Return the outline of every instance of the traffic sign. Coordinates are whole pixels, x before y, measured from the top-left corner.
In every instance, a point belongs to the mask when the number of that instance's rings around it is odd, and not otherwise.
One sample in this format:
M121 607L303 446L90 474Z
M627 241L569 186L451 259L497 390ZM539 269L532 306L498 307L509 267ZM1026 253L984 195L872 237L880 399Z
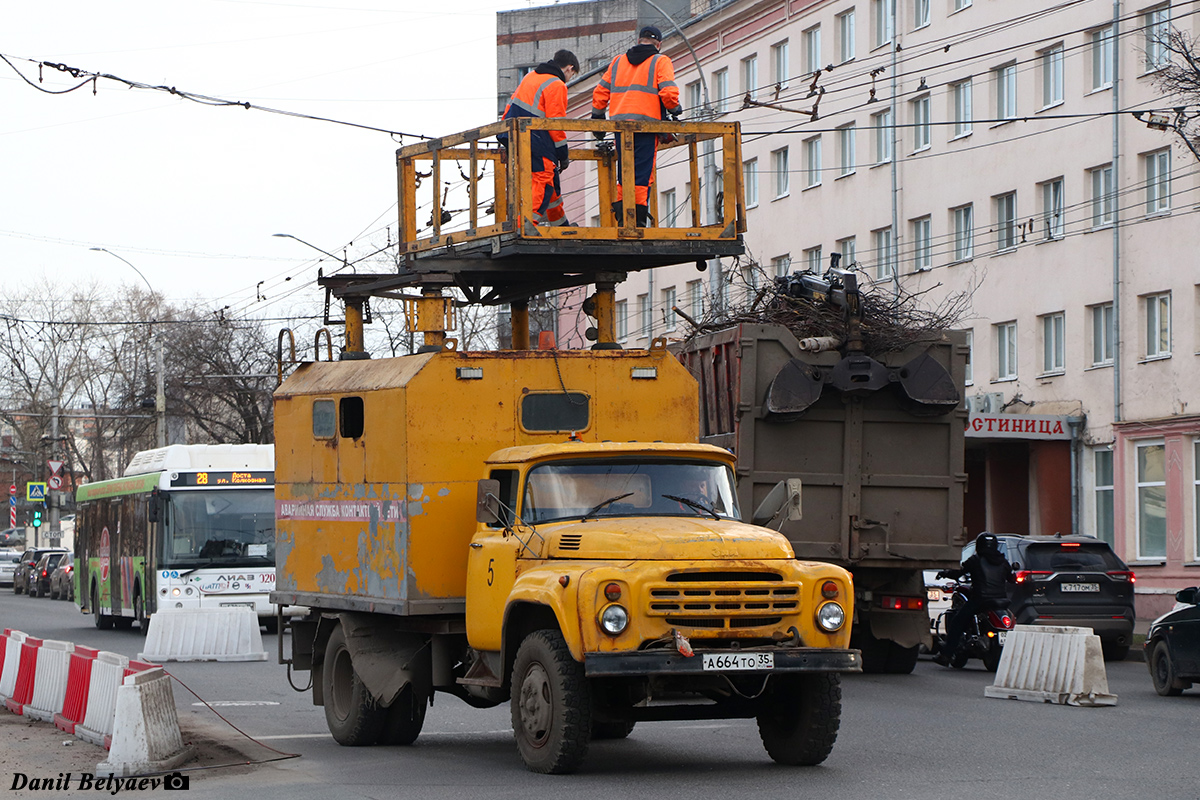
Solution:
M15 484L11 484L9 490L9 494L11 495L15 495L17 490L16 486Z
M48 481L48 487L52 490L61 490L63 484L63 480L62 476L55 474L50 477Z
M26 498L27 502L44 502L46 498L47 486L46 482L28 482L26 485Z
M64 465L64 462L60 460L49 460L46 462L52 476L56 476L59 475Z

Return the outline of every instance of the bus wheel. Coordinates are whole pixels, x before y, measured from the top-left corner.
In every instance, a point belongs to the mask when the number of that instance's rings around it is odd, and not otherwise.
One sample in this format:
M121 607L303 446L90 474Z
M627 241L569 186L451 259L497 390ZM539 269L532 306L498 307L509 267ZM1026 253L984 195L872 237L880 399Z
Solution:
M107 630L113 628L113 620L111 616L103 614L100 605L98 587L93 583L91 595L91 602L96 628L102 630Z
M144 603L141 592L139 587L134 596L134 612L141 634L145 637L148 632L149 620L145 614Z

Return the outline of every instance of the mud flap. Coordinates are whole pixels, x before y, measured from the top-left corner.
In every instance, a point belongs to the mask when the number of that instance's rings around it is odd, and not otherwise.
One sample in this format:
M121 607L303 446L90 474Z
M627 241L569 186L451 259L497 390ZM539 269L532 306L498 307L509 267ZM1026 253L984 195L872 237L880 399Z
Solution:
M907 648L922 644L929 648L932 644L928 613L925 611L909 613L892 611L885 613L872 613L868 620L871 633L877 639L893 641L901 647Z
M381 624L377 616L347 612L339 615L355 671L368 691L384 706L390 706L405 687L411 683L418 697L428 697L432 690L432 657L429 635L399 631L385 624Z

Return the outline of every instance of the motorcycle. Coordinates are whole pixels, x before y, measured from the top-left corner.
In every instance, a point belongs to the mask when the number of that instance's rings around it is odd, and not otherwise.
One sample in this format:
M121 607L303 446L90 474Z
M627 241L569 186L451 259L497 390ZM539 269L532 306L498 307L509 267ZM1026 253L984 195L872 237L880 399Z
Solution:
M980 610L974 615L967 625L956 651L949 656L950 667L962 669L970 658L980 658L989 672L995 672L999 665L1005 640L1015 626L1013 615L1006 606ZM947 625L951 616L967 601L970 589L970 582L959 579L947 584L947 589L952 591L951 606L930 623L933 642L931 652L935 656L943 650L947 636Z

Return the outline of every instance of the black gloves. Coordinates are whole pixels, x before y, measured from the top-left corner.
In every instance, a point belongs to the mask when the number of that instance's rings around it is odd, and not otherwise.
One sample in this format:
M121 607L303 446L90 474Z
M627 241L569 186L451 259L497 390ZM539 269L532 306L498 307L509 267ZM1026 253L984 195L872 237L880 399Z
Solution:
M679 121L682 115L682 107L671 111L668 111L668 115L672 121Z
M570 162L569 153L563 152L560 156L558 160L558 171L563 172L568 167Z

